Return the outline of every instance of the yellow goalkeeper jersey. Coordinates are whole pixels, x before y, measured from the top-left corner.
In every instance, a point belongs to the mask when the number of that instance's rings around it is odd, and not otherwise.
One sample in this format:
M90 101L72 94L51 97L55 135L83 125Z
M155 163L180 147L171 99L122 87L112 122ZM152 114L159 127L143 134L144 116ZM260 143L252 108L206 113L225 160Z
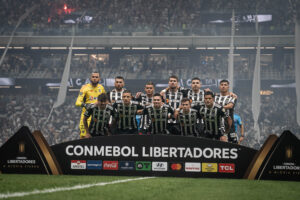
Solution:
M101 84L97 84L97 86L95 87L91 86L93 85L89 83L82 86L77 99L75 105L80 107L81 105L82 107L82 103L89 104L98 102L97 101L97 97L101 94L106 92L104 88Z

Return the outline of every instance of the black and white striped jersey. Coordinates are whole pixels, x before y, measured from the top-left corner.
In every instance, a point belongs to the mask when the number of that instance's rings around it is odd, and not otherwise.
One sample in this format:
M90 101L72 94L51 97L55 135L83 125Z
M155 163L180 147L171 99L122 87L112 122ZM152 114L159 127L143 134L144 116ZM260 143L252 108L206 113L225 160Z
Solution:
M191 100L192 100L191 106L195 106L200 104L204 102L204 92L203 90L199 90L197 93L195 92L191 89L186 89L185 96L186 97Z
M116 101L113 105L114 112L114 116L116 123L117 129L122 130L137 130L137 123L136 118L137 112L138 110L142 110L144 108L139 103L135 101L131 101L130 105L125 105L122 100L118 100L120 101Z
M141 94L138 98L134 99L139 102L141 102L139 103L143 106L147 106L152 104L153 98L154 97L148 97L146 94L142 93Z
M203 121L204 127L204 134L214 135L216 136L220 136L224 135L225 131L224 119L226 119L228 118L228 114L222 106L216 103L214 103L214 105L210 108L209 108L204 104L199 105L201 106L197 106L198 108L199 113Z
M175 109L179 108L179 107L181 103L181 101L184 96L184 88L180 87L176 92L173 92L167 89L166 91L165 89L165 96L166 104L170 105L173 109Z
M119 93L116 89L114 89L109 92L108 93L109 98L112 103L119 100L123 100L122 99L123 92L127 89L123 88L122 89Z
M91 115L91 122L89 126L89 131L92 136L107 135L108 135L109 123L111 117L113 113L113 109L110 105L106 105L105 109L101 110L98 106L94 106L85 111L84 115L87 117L90 117Z
M237 100L235 99L237 98L232 97L229 95L223 96L219 93L215 95L215 102L220 105L224 107L225 106L229 104L230 103L231 103L235 106ZM228 112L228 114L231 118L233 121L234 117L234 107L233 108L229 109L226 109L226 112ZM233 124L232 122L232 126L230 128L230 132L233 133L235 132L234 122Z
M195 109L191 108L189 112L188 113L184 113L183 110L180 110L178 114L178 121L180 125L181 133L181 135L186 136L199 136L199 132L198 127L197 125L200 118L200 116L199 112Z
M143 121L144 127L142 128L146 129L146 131L151 133L152 134L169 134L168 129L167 131L168 125L168 118L172 115L174 114L174 110L168 105L164 105L159 108L158 109L151 105L145 108L143 112L144 117L143 118L143 119L148 121L144 122Z

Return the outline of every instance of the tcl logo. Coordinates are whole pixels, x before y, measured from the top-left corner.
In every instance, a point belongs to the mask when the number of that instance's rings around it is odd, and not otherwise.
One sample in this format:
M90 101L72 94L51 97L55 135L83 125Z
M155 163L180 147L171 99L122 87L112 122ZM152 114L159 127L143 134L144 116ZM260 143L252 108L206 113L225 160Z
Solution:
M235 173L235 164L233 163L220 163L219 166L219 172L222 173Z
M103 161L103 170L118 170L118 161Z

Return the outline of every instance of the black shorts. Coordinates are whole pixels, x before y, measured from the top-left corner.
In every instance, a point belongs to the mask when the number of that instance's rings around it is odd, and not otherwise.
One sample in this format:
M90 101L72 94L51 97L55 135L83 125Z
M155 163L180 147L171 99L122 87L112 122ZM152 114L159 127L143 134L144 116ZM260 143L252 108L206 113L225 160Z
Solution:
M126 129L124 130L120 129L116 129L115 134L116 135L131 134L131 135L134 134L138 134L138 129Z

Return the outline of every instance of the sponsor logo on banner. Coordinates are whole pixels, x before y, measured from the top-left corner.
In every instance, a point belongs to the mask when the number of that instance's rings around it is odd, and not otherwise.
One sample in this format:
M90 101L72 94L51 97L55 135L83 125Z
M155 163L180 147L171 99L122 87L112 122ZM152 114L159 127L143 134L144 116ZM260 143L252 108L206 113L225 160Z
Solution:
M152 162L152 171L168 171L168 163L166 162Z
M83 169L86 169L86 161L84 160L71 160L71 169L81 169L79 170Z
M136 170L139 171L151 171L151 162L147 161L137 161L136 164Z
M131 161L120 161L119 164L119 169L122 170L135 170L135 162Z
M202 163L202 172L218 172L218 164L216 163Z
M102 161L100 160L87 160L87 169L96 170L101 170L102 168Z
M188 172L201 172L201 163L195 163L191 162L189 163L185 163L185 171Z
M182 171L183 169L183 164L181 163L171 163L170 166L170 170L173 171Z
M222 173L235 173L235 164L233 163L220 163L219 166L219 172Z
M103 170L118 170L118 161L103 161Z

